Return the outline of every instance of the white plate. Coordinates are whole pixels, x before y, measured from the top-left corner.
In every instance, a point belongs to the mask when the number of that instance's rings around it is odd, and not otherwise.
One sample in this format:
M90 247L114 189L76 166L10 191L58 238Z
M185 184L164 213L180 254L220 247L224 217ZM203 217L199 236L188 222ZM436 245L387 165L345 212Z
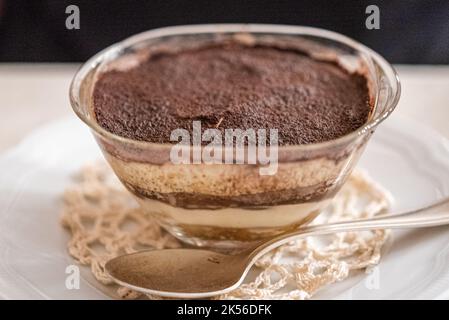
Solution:
M87 270L83 271L79 290L68 290L65 285L67 266L73 263L66 250L68 235L60 226L61 193L71 181L71 175L85 163L100 158L100 153L88 129L78 119L70 118L51 124L36 131L15 148L0 157L0 298L43 299L47 298L70 299L102 299L111 297L112 291L96 282ZM375 179L392 192L396 199L395 211L407 210L425 205L445 196L449 196L449 142L429 129L409 120L393 116L380 127L371 141L360 163ZM379 266L371 276L359 274L319 293L316 298L366 299L449 299L449 226L419 230L394 232L392 241L385 253Z

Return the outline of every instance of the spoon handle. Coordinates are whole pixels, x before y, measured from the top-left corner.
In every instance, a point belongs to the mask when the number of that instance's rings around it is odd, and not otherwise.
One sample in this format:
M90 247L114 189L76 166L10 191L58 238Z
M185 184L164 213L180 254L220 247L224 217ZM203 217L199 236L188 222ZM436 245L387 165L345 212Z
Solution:
M254 261L267 252L281 245L289 242L298 238L303 238L309 236L323 235L341 232L359 231L377 229L389 229L410 228L429 227L449 224L449 197L433 205L409 212L393 215L383 215L373 218L339 222L335 223L310 226L304 227L289 233L282 234L258 245L250 254L250 259Z

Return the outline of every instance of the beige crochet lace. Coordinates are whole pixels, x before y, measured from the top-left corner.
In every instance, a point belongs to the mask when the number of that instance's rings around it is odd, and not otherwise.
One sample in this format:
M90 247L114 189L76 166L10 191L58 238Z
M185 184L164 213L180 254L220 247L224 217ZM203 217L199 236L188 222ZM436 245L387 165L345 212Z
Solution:
M91 272L98 281L105 285L113 285L112 280L105 274L104 265L110 259L118 255L150 248L171 248L183 246L176 239L162 230L147 216L140 211L131 195L121 186L108 167L103 164L94 164L82 169L74 184L65 191L62 224L71 232L71 238L68 244L69 253L81 264L90 266ZM341 233L324 237L312 237L296 241L279 247L261 258L253 269L255 276L254 280L247 282L228 294L218 297L218 299L309 299L318 291L331 284L349 277L351 271L359 269L368 270L379 262L382 248L389 234L384 229L367 232L355 232ZM319 223L369 217L387 212L391 204L391 196L361 171L355 171L332 203L329 209L318 217L314 223ZM138 298L142 295L119 286L117 292L120 297L130 299Z

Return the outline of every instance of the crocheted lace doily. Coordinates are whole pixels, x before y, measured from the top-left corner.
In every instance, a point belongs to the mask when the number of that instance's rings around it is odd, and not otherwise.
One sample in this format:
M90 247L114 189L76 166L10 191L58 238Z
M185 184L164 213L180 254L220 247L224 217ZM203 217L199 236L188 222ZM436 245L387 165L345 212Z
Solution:
M109 259L122 254L152 248L173 248L183 246L174 237L164 231L150 218L142 213L131 195L121 185L107 166L101 163L84 167L76 178L74 184L65 191L62 224L72 233L68 245L69 253L82 265L87 265L96 279L104 285L112 285L113 281L105 274L104 265ZM347 278L353 270L364 270L368 272L372 266L378 264L381 257L381 249L389 235L385 229L363 232L350 232L321 237L311 237L286 244L263 256L256 264L254 268L256 275L254 280L243 284L235 290L225 295L216 298L220 299L309 299L319 290L333 283ZM370 179L365 172L355 171L337 195L328 209L312 223L324 223L359 218L366 218L387 212L392 202L390 194ZM138 298L141 294L119 286L117 292L120 297L129 299Z

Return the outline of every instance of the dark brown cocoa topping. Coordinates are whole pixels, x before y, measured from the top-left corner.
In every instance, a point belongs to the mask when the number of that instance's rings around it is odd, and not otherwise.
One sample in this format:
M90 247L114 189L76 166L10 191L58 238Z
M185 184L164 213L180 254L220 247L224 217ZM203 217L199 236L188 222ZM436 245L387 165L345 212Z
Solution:
M136 67L124 71L110 70L101 74L96 82L93 93L93 105L96 119L102 127L115 134L137 140L164 143L170 142L171 131L180 128L192 131L192 121L201 120L202 129L217 128L224 133L224 129L278 129L279 145L307 144L331 140L352 132L363 125L368 119L371 109L366 77L349 73L335 63L316 60L301 52L265 46L247 46L236 43L223 43L169 53L163 53L151 56Z

